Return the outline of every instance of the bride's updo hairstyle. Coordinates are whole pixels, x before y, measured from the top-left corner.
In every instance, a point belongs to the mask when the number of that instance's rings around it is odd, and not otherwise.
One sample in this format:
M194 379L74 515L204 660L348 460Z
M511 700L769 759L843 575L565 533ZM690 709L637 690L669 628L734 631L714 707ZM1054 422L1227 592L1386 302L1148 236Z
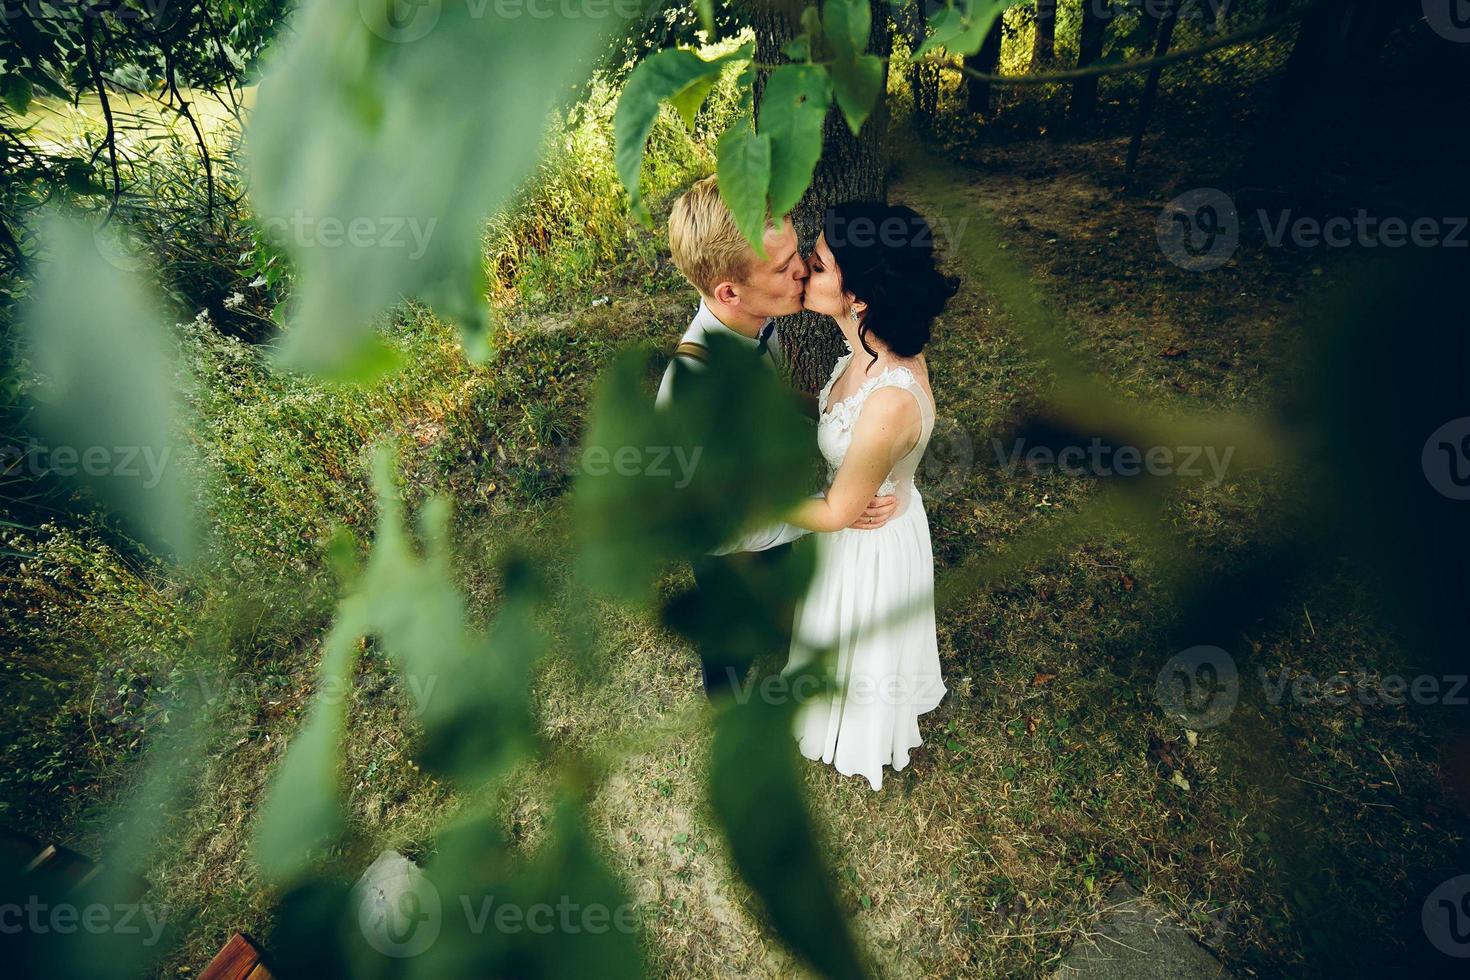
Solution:
M936 261L932 229L922 216L909 207L855 201L830 207L824 215L823 234L840 273L843 289L868 306L858 335L863 349L876 360L877 355L866 341L868 333L880 338L897 356L910 357L920 353L931 338L932 325L958 287L958 279L941 274Z

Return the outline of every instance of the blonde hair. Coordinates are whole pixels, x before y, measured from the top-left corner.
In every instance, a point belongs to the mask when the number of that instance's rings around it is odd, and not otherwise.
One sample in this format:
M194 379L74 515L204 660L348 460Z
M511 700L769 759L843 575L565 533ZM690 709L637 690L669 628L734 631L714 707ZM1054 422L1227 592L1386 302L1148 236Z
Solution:
M732 215L720 197L715 174L698 181L675 202L669 220L669 242L674 263L687 279L705 295L712 295L716 286L723 281L744 282L756 257L754 250L739 230ZM767 227L781 227L768 219Z

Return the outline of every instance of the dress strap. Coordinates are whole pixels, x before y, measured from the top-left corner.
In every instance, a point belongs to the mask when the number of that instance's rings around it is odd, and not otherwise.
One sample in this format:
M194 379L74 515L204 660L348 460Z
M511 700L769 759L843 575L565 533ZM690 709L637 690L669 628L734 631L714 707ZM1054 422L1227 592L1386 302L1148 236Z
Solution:
M889 369L880 377L871 382L873 391L885 387L896 387L909 391L918 403L922 420L926 426L934 419L934 406L910 369L906 367L896 367Z

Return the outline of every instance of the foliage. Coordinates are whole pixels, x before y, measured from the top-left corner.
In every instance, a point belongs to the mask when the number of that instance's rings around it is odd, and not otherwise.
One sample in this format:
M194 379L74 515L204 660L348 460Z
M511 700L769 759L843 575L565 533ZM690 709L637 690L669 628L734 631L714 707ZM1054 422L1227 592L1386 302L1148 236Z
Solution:
M387 959L354 919L361 906L348 889L366 835L346 809L346 754L355 706L341 695L364 661L382 651L399 683L418 690L443 680L413 725L414 758L430 779L463 793L467 809L437 824L426 881L451 904L495 897L522 908L565 902L612 910L628 900L589 832L588 805L605 773L582 744L551 745L537 730L531 681L553 646L547 620L565 612L523 554L497 560L496 607L481 629L452 569L449 502L435 495L420 506L417 537L407 527L404 504L431 489L394 480L395 457L411 463L410 435L453 414L459 427L442 451L459 460L472 454L480 424L515 455L576 444L582 425L574 390L610 353L601 340L583 344L571 366L554 362L573 347L506 332L498 351L481 350L483 270L463 257L485 218L511 201L532 166L542 122L555 100L543 93L484 122L438 110L432 97L461 87L510 87L549 75L554 90L597 50L599 30L570 30L549 56L535 24L492 38L482 25L453 18L421 40L396 44L322 1L312 6L261 103L251 152L265 219L307 214L450 221L448 238L410 261L375 244L340 256L298 239L285 245L300 276L285 346L297 365L377 385L360 389L268 372L262 355L196 325L184 328L185 370L160 369L161 317L88 249L86 230L63 229L26 320L52 384L87 382L88 412L59 412L51 423L72 443L147 442L183 435L202 478L197 509L217 511L205 563L249 577L230 548L290 558L308 595L328 525L369 523L361 463L373 445L376 534L364 562L346 532L328 547L341 588L305 721L271 771L271 790L253 822L252 862L272 888L280 930L271 947L289 968L380 975L637 975L641 967L636 930L475 933L456 917L424 957ZM587 420L574 492L570 614L556 624L573 653L589 657L591 606L608 598L704 642L726 643L749 659L770 640L769 596L800 593L812 569L794 556L768 580L734 579L716 609L682 591L667 599L666 569L798 500L807 447L773 378L727 351L706 374L681 378L691 395L677 418L649 411L645 353L619 356L601 382ZM756 699L715 713L709 800L737 867L778 934L809 967L831 977L866 971L805 803L787 728L792 704ZM1289 438L1255 419L1186 414L1165 403L1117 396L1074 349L988 221L980 221L955 258L979 273L1016 337L1047 368L1049 385L1018 429L1039 439L1236 448L1248 478L1290 452ZM765 102L716 152L747 235L803 194L820 151L821 123L833 103L856 132L873 104L861 12L833 0L766 79ZM1166 633L1198 641L1228 635L1275 594L1276 576L1234 575L1224 609L1209 594L1221 575L1172 528L1186 481L1146 478L1074 493L1054 519L952 571L940 596L950 607L1081 536L1128 535L1181 607ZM1378 511L1418 512L1402 540L1376 529L1359 551L1402 578L1388 594L1407 609L1444 596L1448 565L1414 569L1408 561L1445 513L1409 472L1355 481L1328 463L1307 471L1324 482L1343 480L1346 512L1366 526ZM735 57L659 53L630 75L616 118L618 172L639 205L645 142L668 99L688 124ZM509 847L499 822L479 807L524 771L539 776L553 809L538 847ZM1361 434L1389 437L1385 422L1349 407L1348 393L1328 385L1303 390L1299 415L1346 446ZM374 324L408 294L462 315L472 354L501 358L486 369L467 364L424 322ZM123 826L131 831L179 797L164 792L192 763L177 745L156 750ZM1363 322L1393 310L1381 297L1377 306L1333 310L1351 329L1322 345L1346 378L1366 383L1372 345ZM154 576L104 556L71 557L69 567L109 580L124 615L144 604ZM176 487L107 486L116 511L188 521ZM587 465L628 453L702 454L692 481L681 487L667 470ZM1301 523L1275 550L1324 551L1337 541L1335 527L1295 509L1286 518ZM990 8L975 6L940 22L943 46L962 54ZM1445 398L1406 386L1395 419L1410 428L1444 410ZM190 629L166 598L138 624L140 634L173 638ZM140 678L125 663L111 679L117 724L129 722ZM1412 298L1424 270L1399 269L1367 284L1395 302ZM317 603L269 618L320 634ZM1440 293L1415 299L1415 321L1430 322L1451 307ZM90 972L123 972L142 957L117 958L114 936ZM476 373L525 362L528 371L499 389ZM1106 861L1089 852L1073 862L1088 891ZM523 141L488 173L465 172L513 138ZM121 314L131 343L96 337L96 325ZM20 546L68 555L66 532ZM201 630L198 641L226 662L230 643ZM1053 718L1050 750L1061 752L1071 718ZM427 338L435 352L428 368L403 353ZM909 161L932 188L960 183ZM91 583L41 585L24 569L25 588L57 592ZM71 293L66 270L80 268L88 288ZM187 426L169 415L179 401L198 417ZM941 190L940 211L960 213L963 203ZM960 765L968 756L960 736L945 744ZM438 380L432 400L403 393ZM443 410L437 418L415 416L425 401ZM1010 882L996 882L997 899L1015 897ZM1027 778L1008 765L1006 786Z
M884 60L867 52L872 16L867 0L830 0L821 7L807 6L800 16L801 31L782 50L792 63L770 68L759 108L754 105L755 74L754 47L745 48L707 60L688 50L670 46L642 60L629 76L620 97L616 125L618 169L634 214L647 223L652 221L642 203L640 165L648 133L660 103L675 105L689 126L718 74L730 63L742 64L743 120L733 123L722 143L718 169L721 195L758 254L766 218L789 214L809 187L823 146L823 125L834 99L854 136L861 130L883 88ZM977 52L991 24L1014 0L968 0L942 8L933 20L933 34L911 54L915 60L941 48L956 56Z

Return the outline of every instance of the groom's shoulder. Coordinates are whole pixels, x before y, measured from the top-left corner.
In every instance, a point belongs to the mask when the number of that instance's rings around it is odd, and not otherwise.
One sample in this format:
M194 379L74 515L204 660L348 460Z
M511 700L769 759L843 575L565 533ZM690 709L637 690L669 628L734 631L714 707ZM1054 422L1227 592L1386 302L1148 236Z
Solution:
M697 312L673 349L661 380L657 401L659 405L666 405L672 400L672 386L676 363L682 362L686 367L698 370L708 363L709 353L703 327Z
M673 359L681 358L698 365L707 364L709 357L709 348L705 333L705 325L702 321L702 309L695 313L690 322L682 334L673 352L670 364L671 368Z

